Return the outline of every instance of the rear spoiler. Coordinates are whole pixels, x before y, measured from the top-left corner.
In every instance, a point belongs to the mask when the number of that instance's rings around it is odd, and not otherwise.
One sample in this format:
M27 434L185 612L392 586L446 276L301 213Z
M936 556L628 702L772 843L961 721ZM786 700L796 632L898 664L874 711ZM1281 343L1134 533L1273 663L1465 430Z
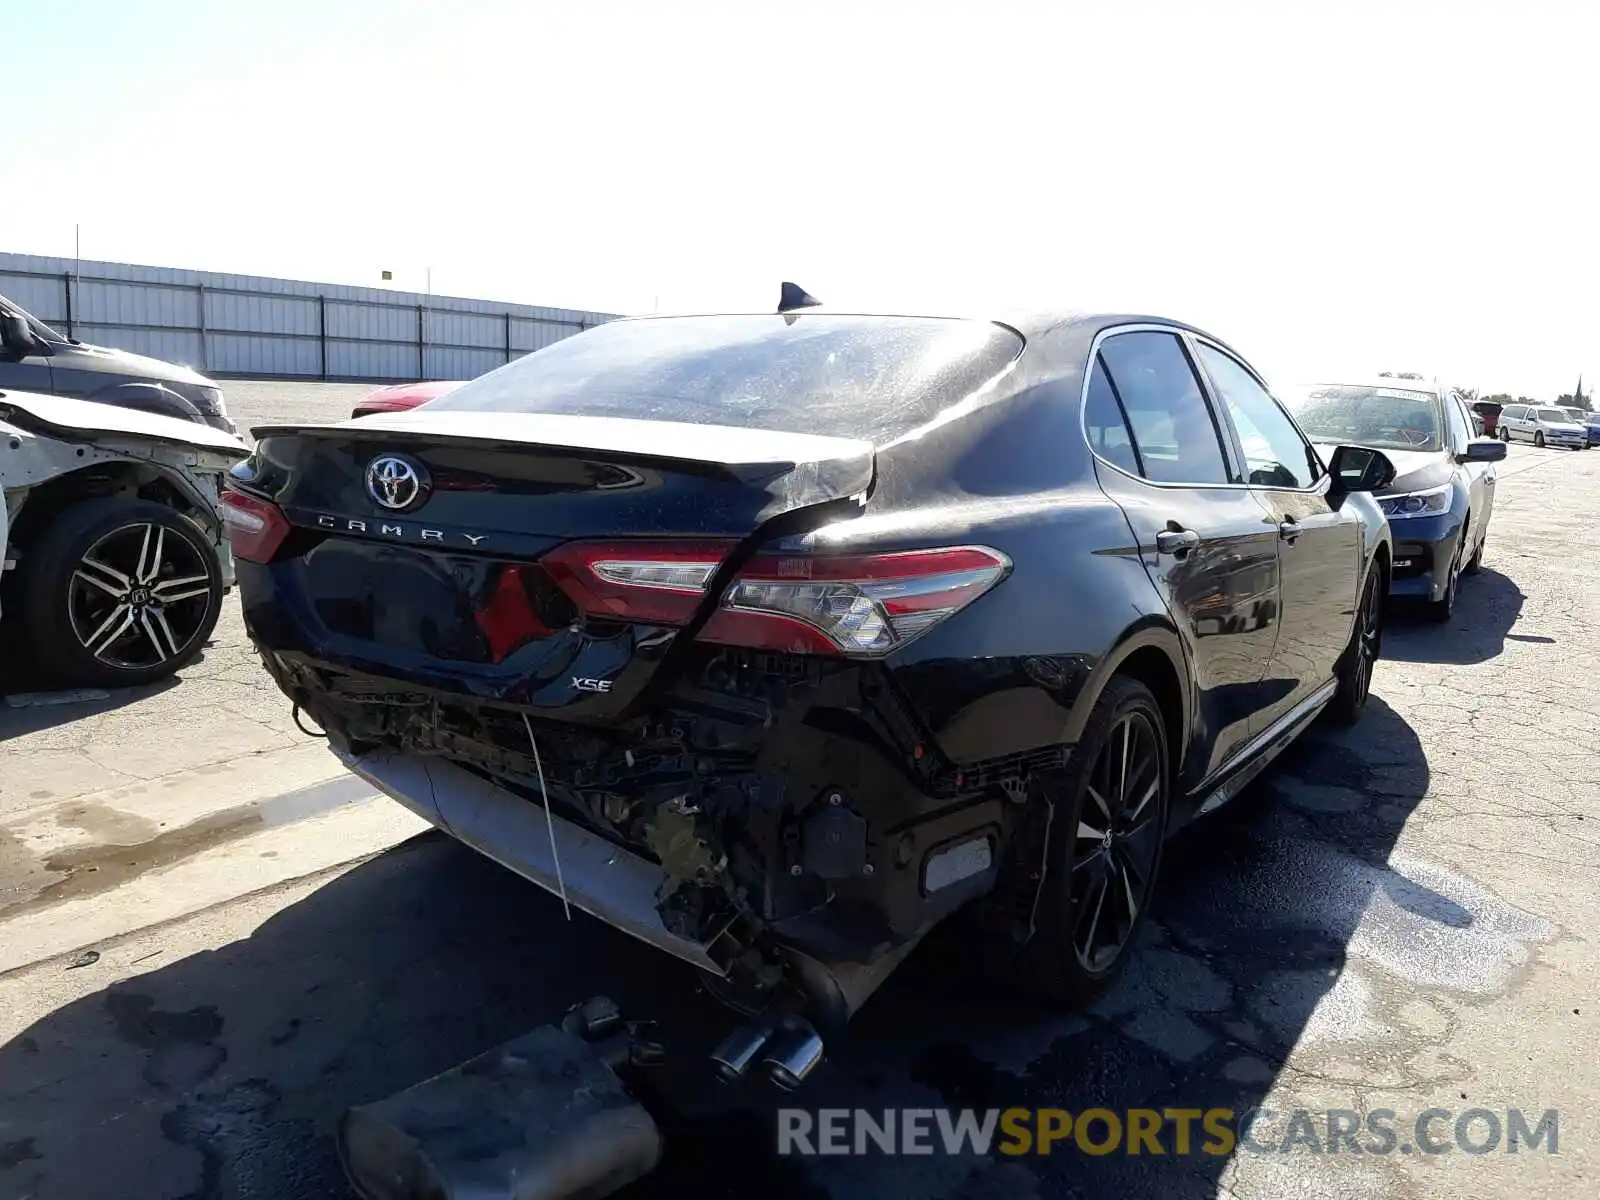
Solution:
M422 408L323 425L254 427L257 440L293 436L353 442L376 441L391 446L406 442L437 445L442 439L499 451L522 447L662 465L754 484L786 476L784 490L791 503L803 504L865 493L872 487L875 468L874 446L863 440L772 430L627 418L573 416L564 414L433 411Z

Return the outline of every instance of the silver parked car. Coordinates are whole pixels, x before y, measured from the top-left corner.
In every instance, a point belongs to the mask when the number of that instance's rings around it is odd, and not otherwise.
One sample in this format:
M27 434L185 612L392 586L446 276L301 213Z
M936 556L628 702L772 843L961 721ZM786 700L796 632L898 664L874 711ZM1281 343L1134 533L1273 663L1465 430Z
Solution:
M1506 407L1501 414L1499 424L1500 438L1507 443L1516 440L1529 441L1539 447L1550 446L1584 450L1588 445L1588 435L1584 426L1578 422L1564 409L1553 405L1512 404Z

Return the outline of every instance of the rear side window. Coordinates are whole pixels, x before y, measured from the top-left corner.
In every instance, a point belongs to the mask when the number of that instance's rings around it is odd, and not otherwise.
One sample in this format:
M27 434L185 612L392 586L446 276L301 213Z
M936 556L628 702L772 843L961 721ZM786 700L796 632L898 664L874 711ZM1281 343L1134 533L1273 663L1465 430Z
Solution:
M987 321L819 314L655 318L617 321L563 340L494 371L430 403L428 409L562 414L700 423L855 438L882 444L912 431L978 391L1013 363L1024 346L1019 334Z
M1139 475L1142 471L1124 414L1101 361L1097 358L1093 367L1086 401L1085 424L1092 448L1098 456L1132 474Z
M1153 332L1134 332L1107 337L1100 348L1100 360L1125 414L1143 476L1153 481L1166 483L1225 484L1231 482L1216 423L1182 345L1176 335Z

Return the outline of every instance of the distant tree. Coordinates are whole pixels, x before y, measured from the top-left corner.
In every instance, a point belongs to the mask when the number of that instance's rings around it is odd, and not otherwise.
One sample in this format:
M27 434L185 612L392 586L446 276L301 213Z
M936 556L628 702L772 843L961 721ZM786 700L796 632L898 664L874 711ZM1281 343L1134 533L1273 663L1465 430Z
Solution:
M1520 404L1537 404L1538 402L1529 397L1519 395L1516 402Z
M1593 411L1592 403L1588 395L1576 395L1568 393L1560 395L1555 403L1561 407L1576 407L1586 411Z
M1501 393L1497 393L1479 398L1486 403L1497 403L1503 406L1513 403L1513 399L1509 394Z
M1465 402L1471 404L1479 399L1479 394L1477 389L1469 388L1457 388L1456 390Z
M1422 380L1425 378L1422 374L1413 372L1395 372L1386 371L1378 373L1378 377L1385 378L1395 378L1403 380Z

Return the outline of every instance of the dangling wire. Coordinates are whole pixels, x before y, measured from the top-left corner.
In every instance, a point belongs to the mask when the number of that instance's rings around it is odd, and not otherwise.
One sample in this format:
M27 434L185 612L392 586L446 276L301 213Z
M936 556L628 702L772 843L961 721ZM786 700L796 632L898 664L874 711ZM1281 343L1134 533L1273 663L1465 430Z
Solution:
M321 732L307 728L301 719L301 706L296 702L292 708L292 719L299 729L308 736L327 740L327 732Z
M567 919L571 921L571 910L564 884L558 849L553 824L553 816L542 770L542 764L530 720L524 711L521 716L532 749L546 817L548 835L560 893Z

